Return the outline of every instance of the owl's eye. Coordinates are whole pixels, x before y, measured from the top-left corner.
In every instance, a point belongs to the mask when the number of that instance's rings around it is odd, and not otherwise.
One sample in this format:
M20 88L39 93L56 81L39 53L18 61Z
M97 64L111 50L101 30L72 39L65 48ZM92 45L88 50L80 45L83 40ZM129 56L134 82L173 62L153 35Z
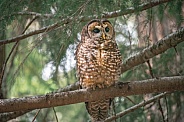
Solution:
M92 31L95 33L99 33L101 31L97 28L96 28Z
M109 32L110 28L109 30L109 27L106 27L105 30L107 32Z

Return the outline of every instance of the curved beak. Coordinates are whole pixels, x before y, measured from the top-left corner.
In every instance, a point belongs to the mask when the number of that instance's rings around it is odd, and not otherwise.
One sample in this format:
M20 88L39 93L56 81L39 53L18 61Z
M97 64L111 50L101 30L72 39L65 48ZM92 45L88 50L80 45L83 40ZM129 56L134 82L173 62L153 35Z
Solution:
M105 41L106 37L106 36L103 32L102 34L102 37Z

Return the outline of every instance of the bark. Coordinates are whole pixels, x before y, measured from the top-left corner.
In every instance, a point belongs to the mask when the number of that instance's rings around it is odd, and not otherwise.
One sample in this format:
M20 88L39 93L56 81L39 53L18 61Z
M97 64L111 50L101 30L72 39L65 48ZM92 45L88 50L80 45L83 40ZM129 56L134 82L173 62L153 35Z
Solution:
M184 91L184 76L176 76L174 77L165 77L157 79L150 79L141 81L137 81L125 83L121 82L116 83L115 87L113 86L108 88L92 90L88 90L84 89L66 92L56 93L51 93L46 95L34 96L20 98L6 99L1 99L0 102L0 113L27 110L31 110L35 109L44 108L74 104L82 102L93 101L101 99L118 97L121 96L137 95L144 94L154 93L172 91Z
M153 1L145 3L140 5L136 8L131 7L126 10L121 10L113 12L103 13L105 14L98 16L99 15L95 15L87 17L81 16L83 17L79 17L76 19L74 19L74 17L67 18L57 22L53 24L42 28L38 30L33 31L26 34L19 35L19 36L4 40L0 40L0 45L5 44L6 44L19 41L29 37L35 35L46 32L53 30L57 28L66 24L68 24L72 22L74 20L79 22L88 21L95 18L107 18L105 19L118 17L120 16L130 14L135 12L139 10L139 11L143 11L145 10L161 4L171 1L172 0L153 0ZM41 16L39 15L41 14L36 14L37 17ZM33 14L32 12L31 14Z

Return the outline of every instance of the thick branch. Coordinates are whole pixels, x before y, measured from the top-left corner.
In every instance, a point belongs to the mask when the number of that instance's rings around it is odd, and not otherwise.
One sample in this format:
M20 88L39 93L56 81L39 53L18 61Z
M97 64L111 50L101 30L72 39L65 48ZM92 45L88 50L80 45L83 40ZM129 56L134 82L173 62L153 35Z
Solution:
M171 1L172 0L154 0L150 2L148 2L144 4L139 5L137 8L134 8L132 7L125 10L121 10L113 12L106 13L102 15L99 16L95 15L87 17L79 17L77 20L72 17L70 17L66 19L64 19L58 22L53 24L54 25L47 26L38 30L33 31L26 34L23 34L16 37L4 40L0 40L0 45L6 44L19 41L21 40L37 34L43 33L48 31L56 29L56 28L65 24L67 24L75 20L76 21L82 22L83 21L88 21L95 18L112 18L120 16L129 14L133 13L138 10L142 11L153 7L158 5L164 3ZM40 14L36 14L38 17L42 15ZM29 13L32 14L34 13Z
M138 65L148 61L149 59L154 57L155 56L164 52L170 48L173 47L177 46L178 44L184 41L184 29L183 27L181 28L177 31L169 35L158 41L154 44L149 47L144 49L144 50L129 58L123 63L121 67L122 67L121 70L122 73Z
M136 81L127 83L118 82L115 86L107 88L88 91L88 90L84 89L73 91L57 93L54 93L45 95L28 97L18 98L8 99L4 99L0 100L0 113L4 112L8 112L24 110L31 110L41 108L46 108L50 107L67 105L72 104L88 101L93 101L106 98L112 98L120 96L125 96L143 94L153 93L171 91L184 91L184 76L176 76L174 77L165 77L158 79L152 79L140 81Z

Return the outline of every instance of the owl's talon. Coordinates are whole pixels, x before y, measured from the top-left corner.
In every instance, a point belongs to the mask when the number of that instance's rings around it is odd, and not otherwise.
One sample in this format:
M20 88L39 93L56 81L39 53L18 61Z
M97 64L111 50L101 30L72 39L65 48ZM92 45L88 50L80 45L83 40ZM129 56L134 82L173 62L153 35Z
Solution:
M118 82L116 86L119 88L122 88L122 86L127 85L131 82Z

